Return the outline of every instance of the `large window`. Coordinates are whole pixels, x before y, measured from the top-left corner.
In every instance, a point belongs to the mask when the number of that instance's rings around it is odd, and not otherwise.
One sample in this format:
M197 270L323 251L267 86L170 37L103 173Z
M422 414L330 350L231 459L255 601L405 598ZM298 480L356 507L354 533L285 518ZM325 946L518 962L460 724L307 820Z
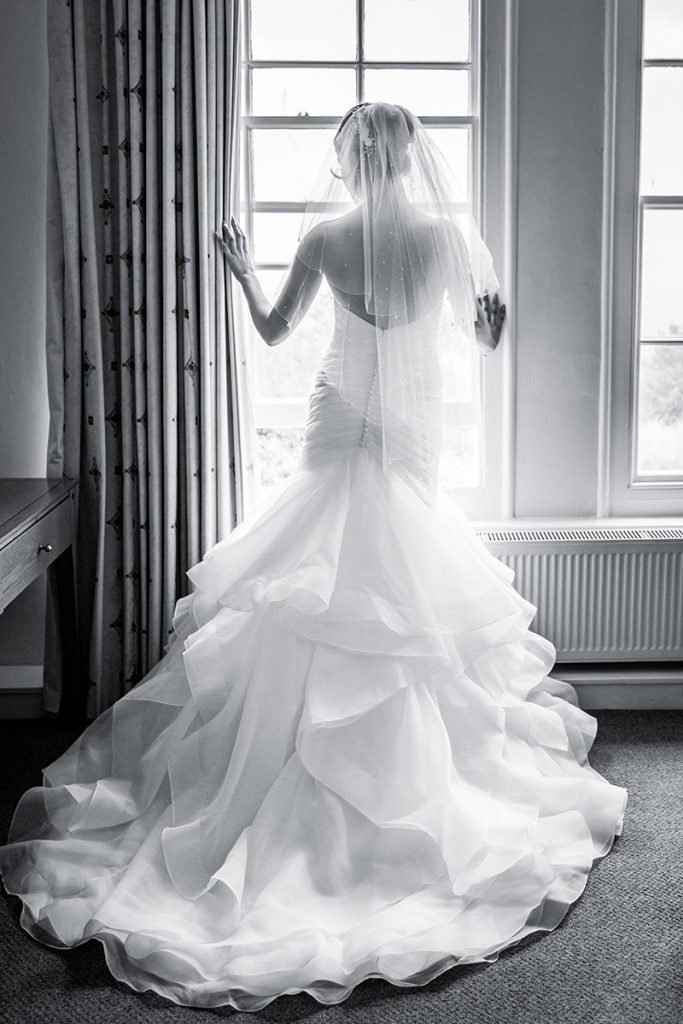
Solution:
M639 313L636 319L637 377L633 430L633 480L683 481L683 130L683 4L678 0L645 0L643 14L639 202Z
M683 138L679 130L683 100L683 4L678 0L636 0L632 3L614 5L611 29L612 61L611 87L607 95L608 119L608 164L610 169L611 215L605 236L609 241L612 295L607 314L607 334L612 340L604 355L609 362L609 430L603 456L609 490L605 504L611 515L679 515L683 509L683 216Z
M418 114L468 188L475 213L479 213L481 139L478 4L473 0L332 0L251 0L246 4L242 160L243 177L242 216L253 243L257 271L267 293L274 298L293 253L307 196L341 115L357 101L381 99L404 104ZM319 362L332 335L332 296L323 287L310 312L290 339L270 349L254 333L245 351L254 444L250 461L258 483L257 497L278 484L293 470L302 440L308 397ZM449 492L482 491L484 476L484 427L473 426L471 411L482 382L481 358L477 351L463 348L457 385L449 395L440 485Z

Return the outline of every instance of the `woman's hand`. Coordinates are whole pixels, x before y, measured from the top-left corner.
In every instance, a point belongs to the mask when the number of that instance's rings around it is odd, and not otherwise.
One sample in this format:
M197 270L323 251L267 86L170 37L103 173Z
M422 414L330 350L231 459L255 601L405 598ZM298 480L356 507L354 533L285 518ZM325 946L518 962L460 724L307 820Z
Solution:
M233 216L230 228L224 220L222 224L222 234L215 232L217 242L231 271L240 283L249 275L254 273L254 266L245 235Z
M477 301L480 311L480 316L476 326L478 335L484 328L485 336L477 339L480 348L486 353L495 350L500 340L503 325L506 315L506 306L500 303L497 292L492 298L486 292L481 300L478 296Z

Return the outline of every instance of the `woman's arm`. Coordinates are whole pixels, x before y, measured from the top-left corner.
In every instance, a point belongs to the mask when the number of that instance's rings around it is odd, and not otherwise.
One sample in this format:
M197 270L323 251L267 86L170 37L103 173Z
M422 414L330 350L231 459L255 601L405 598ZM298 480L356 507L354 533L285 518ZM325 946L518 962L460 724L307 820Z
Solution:
M222 226L222 235L215 234L229 268L242 288L256 330L269 346L277 345L286 339L309 307L319 287L322 276L295 259L277 302L280 312L268 301L257 278L245 236L233 217L231 221L232 229L224 222Z
M259 334L268 345L276 345L289 334L289 325L272 307L265 295L256 275L252 259L245 235L233 217L230 228L224 221L222 225L222 234L216 233L216 238L228 267L243 290L253 322Z
M491 299L487 292L482 299L478 296L470 265L468 250L461 232L452 221L443 221L446 234L444 247L448 284L447 286L454 311L460 303L467 305L473 300L476 317L474 321L475 339L478 348L486 354L495 350L500 340L503 324L506 314L506 306L500 303L497 293Z

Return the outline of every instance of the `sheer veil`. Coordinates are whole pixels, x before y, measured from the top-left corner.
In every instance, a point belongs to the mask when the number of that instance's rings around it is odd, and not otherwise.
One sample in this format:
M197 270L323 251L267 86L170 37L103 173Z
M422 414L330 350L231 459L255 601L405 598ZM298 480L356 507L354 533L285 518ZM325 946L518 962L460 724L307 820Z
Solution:
M489 253L469 209L465 190L458 185L445 159L419 121L409 110L389 103L363 103L351 109L341 121L304 213L289 287L281 290L274 307L294 328L307 304L307 293L323 272L339 305L363 323L376 345L384 467L395 471L405 455L405 432L425 446L425 466L440 443L444 401L458 391L458 346L474 344L477 295L497 291L498 284ZM348 385L342 356L335 385L346 400L353 401L355 392ZM481 418L481 391L476 373L476 393L467 405L471 422ZM428 490L435 483L425 479Z

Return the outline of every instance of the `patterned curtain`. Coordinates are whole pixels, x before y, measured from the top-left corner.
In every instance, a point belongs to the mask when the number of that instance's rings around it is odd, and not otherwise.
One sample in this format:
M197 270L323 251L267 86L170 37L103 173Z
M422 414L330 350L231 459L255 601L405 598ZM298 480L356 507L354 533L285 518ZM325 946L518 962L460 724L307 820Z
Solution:
M185 571L241 517L238 433L233 369L236 365L230 296L213 232L231 209L237 138L239 3L226 0L51 0L48 11L52 146L48 202L48 365L51 423L47 474L80 479L77 572L82 671L81 680L59 679L54 629L47 642L45 708L53 712L66 705L94 717L130 689L164 653L176 599L188 591Z

